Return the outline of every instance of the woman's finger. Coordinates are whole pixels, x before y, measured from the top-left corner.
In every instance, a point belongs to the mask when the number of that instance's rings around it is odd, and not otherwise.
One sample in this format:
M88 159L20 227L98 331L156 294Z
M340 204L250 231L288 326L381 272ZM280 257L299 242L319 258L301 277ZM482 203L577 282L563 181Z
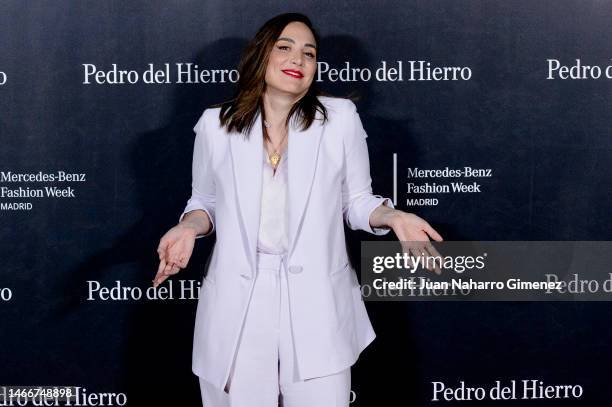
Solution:
M176 274L180 271L180 267L176 264L173 264L172 269L171 267L170 274L172 275Z
M158 285L166 279L166 277L163 273L167 266L168 265L164 259L163 258L160 262L157 272L153 280L154 286Z
M419 251L416 247L412 246L411 246L409 250L411 255L413 259L412 263L414 271L416 271L417 264L421 266L424 265L417 260L420 255Z
M431 251L432 250L437 253L429 241L427 242L422 242L421 246L415 249L418 253L418 255L422 257L423 261L423 267L430 271L436 272L436 274L440 274L440 271L434 255Z
M439 241L443 241L443 239L441 235L434 229L428 224L425 224L424 229L434 240Z
M162 238L162 239L159 244L157 250L160 260L166 257L167 250L169 245L169 241Z
M157 275L153 282L153 286L156 287L158 286L165 281L168 277L163 275Z
M427 251L433 256L439 257L443 257L441 255L430 242L428 242L425 247L426 247Z
M402 248L402 253L408 255L407 262L407 267L410 269L414 269L414 265L410 250L410 243L402 240L399 240L400 244Z
M184 255L180 257L179 256L179 261L177 262L181 268L185 268L187 264L187 257L188 256Z
M181 252L175 252L177 253L173 253L169 258L169 262L176 264L182 264L183 260L185 257L185 255Z
M165 259L162 258L160 261L157 272L157 274L161 274L165 268L167 263L166 263Z
M168 262L162 272L165 275L169 275L169 273L174 263Z
M429 252L427 248L427 246L423 246L420 250L420 253L423 259L424 267L425 268L429 271L435 271L436 264L435 263L435 259L431 258L431 254Z
M429 264L433 265L432 266L429 270L434 272L438 275L442 274L441 273L440 265L441 263L441 257L434 247L430 245L429 245L424 249L427 251L427 255L429 259Z

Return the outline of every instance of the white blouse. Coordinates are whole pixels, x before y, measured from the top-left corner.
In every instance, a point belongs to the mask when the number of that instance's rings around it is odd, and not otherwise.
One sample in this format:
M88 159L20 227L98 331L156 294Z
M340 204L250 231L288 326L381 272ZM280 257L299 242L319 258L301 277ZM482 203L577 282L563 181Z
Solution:
M260 225L258 234L257 251L266 253L277 254L286 253L288 246L288 197L287 159L288 147L281 154L281 159L275 173L269 160L266 148L264 148L262 161L263 169L262 191L261 202Z

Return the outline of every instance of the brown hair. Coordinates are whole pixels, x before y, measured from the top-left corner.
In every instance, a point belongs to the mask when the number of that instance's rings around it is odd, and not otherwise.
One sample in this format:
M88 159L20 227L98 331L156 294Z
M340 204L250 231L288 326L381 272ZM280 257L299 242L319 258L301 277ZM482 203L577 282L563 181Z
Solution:
M320 51L319 37L308 17L299 13L285 13L276 16L267 21L258 31L254 38L248 43L242 54L238 67L239 79L236 91L232 99L213 106L221 108L219 116L221 126L226 128L228 132L236 131L248 135L255 121L258 111L264 112L262 99L265 88L265 76L270 52L285 27L290 23L295 21L304 23L311 31L315 39L317 50L317 59ZM287 116L286 123L287 127L292 117L299 117L299 124L303 130L309 128L316 116L317 109L323 114L323 122L328 120L326 109L316 96L332 96L319 90L314 79L306 94L292 106Z

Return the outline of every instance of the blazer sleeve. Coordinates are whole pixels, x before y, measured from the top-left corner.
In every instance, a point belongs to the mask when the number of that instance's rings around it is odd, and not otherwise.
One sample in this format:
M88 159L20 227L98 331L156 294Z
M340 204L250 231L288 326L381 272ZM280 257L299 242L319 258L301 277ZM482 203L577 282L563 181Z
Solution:
M205 125L207 114L206 109L192 130L196 133L194 144L192 166L192 189L191 196L188 200L186 206L179 218L179 224L187 212L195 210L202 210L206 212L210 219L212 227L208 233L197 235L196 238L208 236L214 232L215 228L215 209L216 199L214 177L212 170L212 147L210 138L206 130Z
M344 175L342 191L343 213L347 225L354 230L362 230L377 235L386 235L391 229L386 227L382 228L372 228L369 222L370 214L381 204L394 208L392 201L379 195L373 195L372 192L368 150L366 141L367 135L364 129L355 105L352 101L348 100L348 124L344 139Z

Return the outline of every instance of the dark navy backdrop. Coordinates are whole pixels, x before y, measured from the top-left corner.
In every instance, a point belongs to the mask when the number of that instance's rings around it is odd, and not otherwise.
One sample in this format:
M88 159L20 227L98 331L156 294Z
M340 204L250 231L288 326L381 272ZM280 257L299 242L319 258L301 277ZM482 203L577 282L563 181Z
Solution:
M227 80L214 83L177 83L177 64L197 64L199 70L235 70L242 49L265 19L287 10L307 13L322 34L321 69L365 68L373 72L370 80L340 81L324 72L319 86L335 95L359 95L358 108L367 133L375 193L393 197L394 154L397 161L397 207L422 215L448 240L610 240L612 192L611 81L605 70L612 62L612 4L605 1L412 1L366 2L130 1L61 1L49 2L5 0L0 5L0 165L3 208L0 212L0 295L0 385L65 385L85 387L89 393L124 393L130 406L199 405L198 379L191 373L191 348L196 299L178 297L178 282L199 281L214 240L200 239L189 269L174 278L174 298L166 300L144 298L157 267L155 248L162 233L175 223L190 193L192 128L204 108L231 96L234 84ZM582 384L584 397L567 404L592 405L610 401L609 303L368 303L368 309L378 336L353 369L355 406L431 405L433 380L455 387L462 381L475 386L489 386L496 381L537 379L549 384ZM137 83L99 84L86 75L86 63L106 72L114 68L137 71ZM457 80L423 80L409 69L420 62L431 67L461 67L465 77ZM414 178L415 169L446 169L481 168L490 177ZM416 193L408 184L477 183L478 192ZM139 287L143 297L104 300L96 287ZM591 70L580 80L551 67L557 62L568 69L578 64L601 67L600 78ZM16 174L55 174L83 174L81 181L13 179ZM402 63L402 81L380 81L373 75L385 61L388 69ZM147 84L142 77L149 65L171 71L166 83ZM363 232L349 232L352 259L358 259L360 241L374 238ZM45 197L10 196L18 189L43 189ZM530 401L516 405L565 405L562 400ZM51 197L45 187L64 189L66 197Z

